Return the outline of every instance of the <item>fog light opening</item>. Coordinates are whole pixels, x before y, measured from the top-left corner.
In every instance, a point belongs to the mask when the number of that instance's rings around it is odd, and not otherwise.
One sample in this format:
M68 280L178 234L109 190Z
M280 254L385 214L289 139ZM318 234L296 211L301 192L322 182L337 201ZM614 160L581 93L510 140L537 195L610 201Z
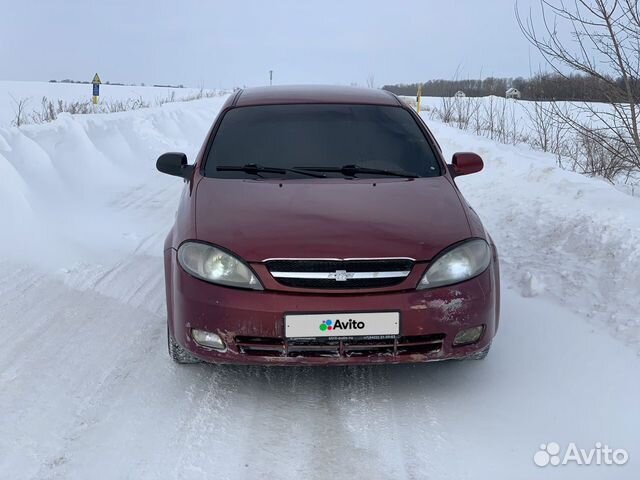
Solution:
M204 347L222 351L226 349L226 345L220 336L214 333L202 330L192 329L191 331L191 335L194 341L199 345Z
M477 342L481 337L484 330L484 325L480 325L482 326L478 326L465 329L457 333L453 341L453 346L462 346L471 344Z

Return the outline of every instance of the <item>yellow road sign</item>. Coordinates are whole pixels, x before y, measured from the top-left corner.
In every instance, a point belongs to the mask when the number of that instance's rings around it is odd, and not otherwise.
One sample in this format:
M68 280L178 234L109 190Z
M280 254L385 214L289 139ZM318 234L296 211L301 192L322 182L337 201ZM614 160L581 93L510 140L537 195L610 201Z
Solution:
M96 85L96 84L98 85L102 83L98 74L96 73L93 78L92 83L92 84Z

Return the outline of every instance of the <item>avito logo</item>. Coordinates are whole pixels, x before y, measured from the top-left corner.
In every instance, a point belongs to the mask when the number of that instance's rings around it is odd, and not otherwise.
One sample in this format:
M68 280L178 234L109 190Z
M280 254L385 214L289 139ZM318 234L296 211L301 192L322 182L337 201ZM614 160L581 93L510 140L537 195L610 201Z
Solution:
M322 322L319 326L320 331L352 330L357 330L365 328L365 323L362 321L354 321L352 318L347 321L336 320L334 323L331 319L327 319Z

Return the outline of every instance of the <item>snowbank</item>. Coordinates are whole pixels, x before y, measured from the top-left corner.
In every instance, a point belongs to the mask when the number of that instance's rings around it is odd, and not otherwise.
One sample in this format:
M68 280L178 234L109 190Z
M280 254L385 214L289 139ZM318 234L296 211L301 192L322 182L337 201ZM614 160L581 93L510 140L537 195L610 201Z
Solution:
M56 102L60 100L67 102L86 102L91 100L92 86L88 84L55 83L32 81L9 81L1 80L0 85L0 127L8 127L15 118L16 101L26 100L25 108L27 116L34 111L40 111L42 98L46 97L50 100ZM141 99L153 106L159 101L169 98L173 95L178 100L197 95L200 90L196 88L178 88L143 86L124 86L102 84L100 88L100 102L105 103L111 103L115 101L126 101L130 99Z
M123 239L115 238L119 225L117 208L109 208L118 194L144 184L149 177L158 175L154 167L157 156L168 150L183 149L192 159L225 98L221 97L190 102L167 104L161 107L121 113L71 116L65 113L49 124L0 129L0 172L3 187L0 191L0 221L3 226L0 247L11 256L22 254L32 259L35 250L39 259L54 264L60 263L62 257L73 258L75 248L113 247ZM167 178L164 184L169 188L179 187L179 183Z
M603 180L588 177L558 168L552 155L535 151L525 146L507 146L431 120L423 113L425 119L439 140L447 158L457 151L475 151L483 157L486 167L481 174L457 179L458 184L471 205L477 210L497 244L500 252L507 285L525 296L544 295L568 306L585 317L596 319L609 325L618 337L635 345L640 345L640 320L637 315L640 309L640 198L626 195Z
M589 149L574 131L567 126L566 122L555 122L547 112L557 109L577 121L594 129L607 127L594 111L604 118L614 113L611 106L604 103L563 101L555 103L508 99L496 96L459 98L423 97L421 105L422 114L431 119L441 120L444 111L448 111L451 119L449 124L475 134L481 135L504 144L520 144L532 146L537 150L545 151L540 145L545 144L547 151L556 155L560 152L564 168L580 172L593 170L586 155ZM629 170L623 169L612 179L617 189L633 196L640 196L640 172L632 168ZM415 97L403 97L404 101L415 108L417 104ZM597 164L599 160L607 160L597 157L592 160Z

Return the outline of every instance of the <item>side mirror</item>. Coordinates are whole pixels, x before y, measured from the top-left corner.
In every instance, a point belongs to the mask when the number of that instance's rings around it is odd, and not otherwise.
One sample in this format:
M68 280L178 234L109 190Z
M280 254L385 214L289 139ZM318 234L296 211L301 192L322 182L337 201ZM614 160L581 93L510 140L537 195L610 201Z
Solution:
M450 167L450 171L453 176L457 176L470 174L478 172L482 170L484 165L480 156L474 153L468 152L458 152L453 155L452 164Z
M181 177L186 180L190 180L193 174L194 166L187 164L187 157L185 153L170 152L162 155L157 159L156 166L157 170L161 172L169 175Z

